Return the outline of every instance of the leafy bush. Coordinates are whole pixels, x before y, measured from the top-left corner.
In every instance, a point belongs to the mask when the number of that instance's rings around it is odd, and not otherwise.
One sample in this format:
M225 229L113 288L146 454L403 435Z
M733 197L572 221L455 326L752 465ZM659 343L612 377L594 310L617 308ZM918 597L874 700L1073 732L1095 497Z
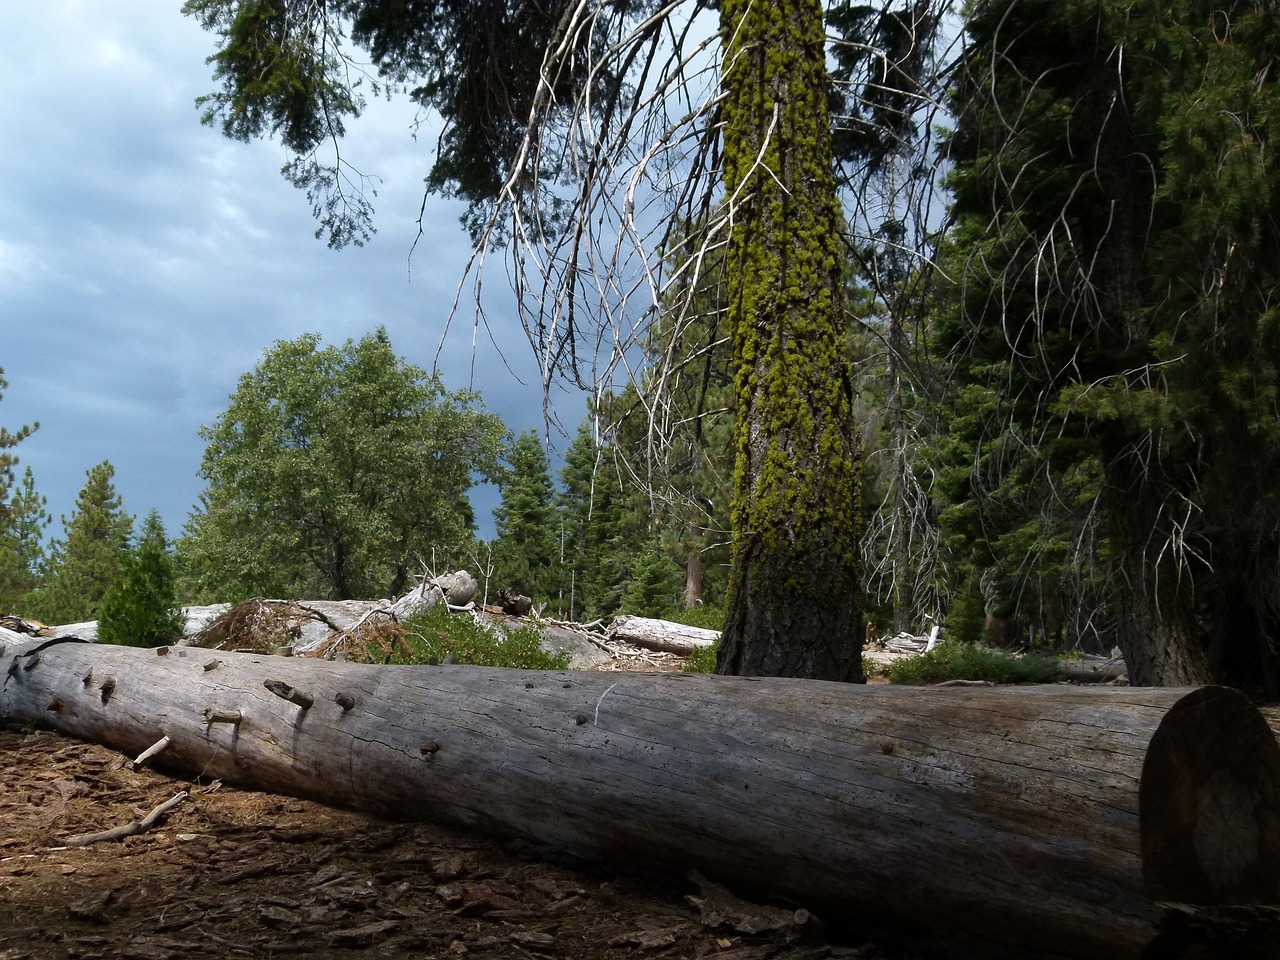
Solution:
M408 653L397 651L391 655L390 663L411 664L452 663L527 669L560 670L569 668L568 654L553 654L541 648L542 632L534 628L523 628L507 632L497 629L490 630L465 614L452 615L444 604L438 604L426 612L408 619L404 625L404 638Z
M688 657L682 669L686 672L713 673L715 668L720 642L718 641L709 646L696 648Z
M1053 658L1032 655L1019 658L1007 653L969 643L944 643L929 652L893 663L887 670L889 681L895 684L922 685L959 679L991 681L997 683L1038 683L1051 682L1057 678L1057 664Z

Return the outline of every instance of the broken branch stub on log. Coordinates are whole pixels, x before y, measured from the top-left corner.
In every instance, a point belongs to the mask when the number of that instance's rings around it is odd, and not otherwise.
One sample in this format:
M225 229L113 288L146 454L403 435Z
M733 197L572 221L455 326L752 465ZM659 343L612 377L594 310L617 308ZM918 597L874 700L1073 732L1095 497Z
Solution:
M229 653L212 673L180 647L164 658L138 649L79 643L45 645L35 663L32 644L19 642L0 665L0 718L42 719L58 730L134 753L169 736L159 762L212 777L393 815L440 820L498 835L517 835L578 854L702 874L712 880L779 894L812 909L867 910L1014 942L1021 946L1091 960L1137 958L1156 934L1169 903L1244 902L1275 904L1280 897L1280 747L1258 732L1259 715L1240 694L1224 689L1079 688L1066 686L926 689L700 675L543 672L465 667L394 667ZM309 693L314 704L306 711L263 686L269 679ZM109 700L81 681L88 674L118 678Z

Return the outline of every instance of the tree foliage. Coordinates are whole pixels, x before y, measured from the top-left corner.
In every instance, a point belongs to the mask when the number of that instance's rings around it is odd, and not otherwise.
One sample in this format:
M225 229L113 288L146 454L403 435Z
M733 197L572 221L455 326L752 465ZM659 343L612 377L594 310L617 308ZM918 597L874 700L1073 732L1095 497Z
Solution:
M275 344L251 373L243 375L225 413L200 433L208 442L200 473L209 484L181 547L185 568L197 594L222 598L253 595L363 597L398 591L420 563L456 564L470 538L474 520L467 496L475 474L495 479L504 430L498 417L485 411L474 393L446 391L440 381L396 357L384 330L338 347L323 347L315 334Z
M176 562L160 516L154 509L145 519L138 542L124 555L119 579L107 590L100 609L98 635L101 642L142 647L161 646L182 635L185 622L184 614L178 604Z
M624 498L613 455L594 431L595 420L590 413L582 421L565 455L565 461L560 473L562 488L557 501L563 527L569 598L569 618L590 621L617 613L631 549L623 533Z
M518 435L507 455L509 470L498 482L502 500L494 513L497 538L494 548L494 570L489 582L500 589L509 588L539 600L551 602L558 610L565 598L561 597L562 546L559 516L555 507L549 460L545 448L534 431L530 430Z
M219 123L227 136L243 141L276 135L292 154L284 175L307 194L331 247L364 243L373 232L372 181L344 159L338 146L346 124L366 109L367 97L403 92L444 120L427 189L463 197L472 206L468 221L478 233L485 208L514 174L530 180L557 176L522 149L529 119L544 102L571 102L586 88L607 104L622 95L622 79L609 70L592 69L594 58L607 44L606 31L564 31L568 8L541 0L478 4L464 0L428 3L355 0L315 4L292 0L187 0L182 11L224 39L209 61L222 88L199 99L205 123ZM647 0L612 0L602 6L610 21L628 21L655 5ZM563 46L564 61L554 72L543 70L549 50ZM556 110L546 137L568 135ZM325 145L333 146L332 160L321 158ZM376 70L353 51L364 49Z
M45 510L46 500L35 491L33 472L27 467L20 483L16 474L18 459L11 451L39 427L38 423L23 426L14 432L0 426L0 610L8 612L16 608L22 600L39 583L39 570L43 558L42 535L50 520ZM0 400L9 386L0 367Z
M663 618L675 611L681 604L677 603L680 591L680 572L671 559L654 545L650 544L639 550L631 562L631 573L623 592L619 612L646 617Z
M972 5L966 21L970 45L954 97L959 119L948 149L954 165L958 310L941 325L939 345L957 359L966 405L959 415L976 418L968 439L1007 504L1024 499L985 539L1007 537L1047 503L1074 509L1093 483L1104 542L1097 555L1109 563L1115 632L1136 683L1200 683L1212 677L1207 641L1217 670L1240 675L1264 668L1275 683L1277 500L1262 479L1276 468L1276 374L1277 168L1270 130L1280 98L1274 61L1280 40L1275 14L1266 3L1057 3L1002 0ZM958 503L986 498L992 490L974 487Z
M23 611L37 619L56 624L83 622L96 619L107 591L119 577L129 545L134 520L123 510L123 503L114 486L114 468L108 460L88 470L86 482L77 497L75 509L70 518L63 517L64 538L52 541L41 577L41 584L24 602Z

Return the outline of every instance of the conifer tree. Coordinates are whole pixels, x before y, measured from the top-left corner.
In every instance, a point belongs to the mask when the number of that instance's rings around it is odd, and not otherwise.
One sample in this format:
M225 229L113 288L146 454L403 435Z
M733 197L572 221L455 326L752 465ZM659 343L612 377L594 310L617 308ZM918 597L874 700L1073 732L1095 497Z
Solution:
M165 645L183 634L184 616L177 602L176 564L158 511L153 510L145 519L139 541L123 558L121 575L104 596L99 615L99 640L108 643L145 647Z
M677 602L680 591L680 571L665 553L652 544L639 552L631 561L629 574L621 601L621 612L646 617L662 618L684 605Z
M25 607L35 618L52 623L72 623L96 619L104 596L120 574L132 530L132 518L122 510L122 502L113 485L114 468L107 460L87 471L87 481L77 497L75 509L70 518L63 516L64 538L52 542L39 589L31 594Z
M21 484L11 490L6 503L0 498L0 513L4 519L4 529L0 534L0 609L9 611L21 607L24 597L38 586L44 561L43 533L51 520L45 508L48 499L35 490L33 471L28 467L24 472Z
M22 600L38 583L38 574L43 555L42 534L50 519L44 509L46 500L35 491L33 473L27 468L19 485L14 471L19 459L10 451L38 428L38 423L21 427L14 433L0 426L0 612L8 612L16 608ZM0 367L0 400L8 385Z
M957 311L941 323L939 346L959 360L973 445L1000 473L1004 502L1068 503L1095 477L1104 540L1099 555L1110 571L1115 635L1136 684L1193 684L1223 677L1278 688L1280 501L1268 480L1280 466L1280 435L1275 414L1280 346L1276 336L1280 185L1272 122L1280 112L1280 27L1271 4L1239 0L1222 4L990 0L967 11L968 53L956 84L957 128L950 144L958 228ZM1015 512L997 533L1004 536L1022 523Z
M570 619L585 621L608 617L617 611L621 596L627 549L622 537L622 494L612 452L595 438L589 414L581 423L565 455L565 462L560 472L562 487L558 500L564 526Z
M517 437L507 456L509 471L500 482L501 502L494 512L497 539L494 549L494 571L490 583L530 596L537 603L548 603L557 610L568 601L561 594L561 545L559 515L555 508L548 456L536 433L530 429Z

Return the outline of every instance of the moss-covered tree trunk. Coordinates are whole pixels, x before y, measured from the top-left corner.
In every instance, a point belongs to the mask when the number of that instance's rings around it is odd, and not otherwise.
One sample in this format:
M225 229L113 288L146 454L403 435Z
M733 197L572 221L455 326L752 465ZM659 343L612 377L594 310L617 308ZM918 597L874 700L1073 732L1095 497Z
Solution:
M822 10L816 0L778 0L765 4L741 0L722 0L724 161L726 195L732 218L729 258L729 316L734 347L736 396L736 468L732 511L733 557L727 617L718 663L719 673L861 681L858 546L860 461L845 376L840 265L843 222L832 169Z

